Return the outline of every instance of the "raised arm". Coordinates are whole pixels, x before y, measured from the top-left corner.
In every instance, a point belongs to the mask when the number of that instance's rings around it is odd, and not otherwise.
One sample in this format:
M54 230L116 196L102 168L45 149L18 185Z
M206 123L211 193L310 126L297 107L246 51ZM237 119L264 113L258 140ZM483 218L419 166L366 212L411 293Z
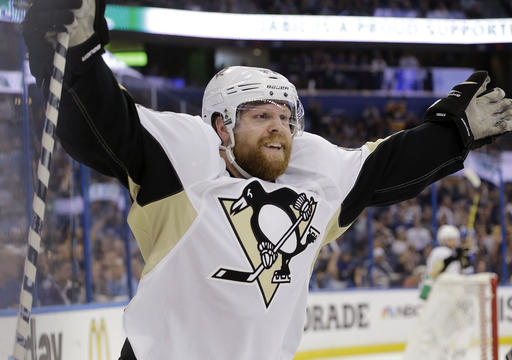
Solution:
M100 56L98 55L83 74L79 75L69 70L65 78L57 131L57 135L64 149L75 159L91 167L104 174L118 178L125 186L128 182L127 175L136 179L141 172L144 162L144 143L146 134L140 123L134 103L128 93L120 88L115 78Z
M424 123L415 128L397 133L383 140L364 145L371 152L365 160L355 183L348 195L343 202L339 220L340 226L346 226L354 220L366 206L380 206L394 203L414 197L418 194L428 185L462 168L467 153L454 124L444 124Z
M498 88L486 90L489 79L486 72L480 71L474 73L468 80L454 87L447 97L436 102L426 111L424 123L412 129L400 132L378 142L365 144L366 148L370 153L365 159L355 183L342 205L339 221L339 226L345 226L352 222L366 206L392 204L415 196L428 185L463 168L463 163L469 151L490 142L496 137L512 130L512 100L504 98L504 91Z
M65 150L75 159L107 175L116 177L127 187L130 181L141 186L145 173L160 170L161 184L147 184L147 188L159 192L150 198L158 198L167 193L174 192L180 184L167 157L159 145L141 124L135 105L128 93L120 87L110 70L102 60L103 47L108 41L108 30L104 16L105 0L36 0L28 12L23 25L23 31L29 54L31 72L36 78L38 85L47 89L53 55L52 36L68 27L70 35L70 47L68 51L66 68L58 121L57 134ZM75 16L77 21L71 25Z

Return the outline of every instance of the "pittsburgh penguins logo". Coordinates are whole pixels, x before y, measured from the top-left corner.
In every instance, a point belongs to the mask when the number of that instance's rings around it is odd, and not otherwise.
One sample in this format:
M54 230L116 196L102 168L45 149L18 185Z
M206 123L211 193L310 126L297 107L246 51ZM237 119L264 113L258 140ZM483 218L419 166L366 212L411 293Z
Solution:
M310 224L316 210L317 203L312 197L308 199L305 193L298 194L289 188L283 188L267 193L258 181L253 181L244 188L241 196L237 199L219 199L227 217L252 267L244 271L227 268L219 268L213 276L214 278L245 283L258 282L267 306L267 308L280 283L291 283L293 275L290 271L289 264L293 257L301 253L318 238L319 232Z

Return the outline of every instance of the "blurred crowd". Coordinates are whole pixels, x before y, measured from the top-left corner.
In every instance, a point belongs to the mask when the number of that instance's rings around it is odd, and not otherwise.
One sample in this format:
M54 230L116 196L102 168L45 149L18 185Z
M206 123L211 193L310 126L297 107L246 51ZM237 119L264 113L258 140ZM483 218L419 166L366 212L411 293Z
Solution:
M24 162L23 155L22 137L12 95L0 94L0 205L0 290L0 305L10 305L18 301L19 293L20 274L22 263L22 254L15 253L16 239L22 238L26 224L26 219L23 204L24 197L23 178L23 170L21 166Z
M90 175L67 155L57 141L52 158L52 175L47 195L47 207L42 236L43 241L37 261L38 268L36 282L36 305L62 305L83 303L87 300L85 275L84 240L86 235L90 242L90 263L92 283L91 301L129 300L129 288L127 275L126 240L132 247L129 258L132 271L131 288L135 291L142 272L143 262L124 220L128 198L121 186L112 179L91 171ZM26 252L27 220L32 203L26 202L27 188L32 189L34 183L44 116L44 108L40 91L30 86L29 131L23 125L20 96L15 94L0 94L0 305L0 309L14 307L18 304L23 264ZM84 200L82 185L84 181L88 181L88 203ZM84 227L86 212L90 216L90 226ZM32 165L30 169L25 168L28 160ZM30 149L27 154L24 149Z
M357 90L369 90L428 91L433 89L432 76L428 67L434 64L438 66L450 66L455 60L448 56L442 59L438 59L434 62L426 56L420 59L414 54L407 50L386 49L381 51L377 50L372 51L317 48L313 50L282 50L273 54L272 67L287 77L299 88L307 88Z
M311 286L316 289L340 289L350 287L417 287L424 274L426 260L434 245L434 239L432 231L432 212L429 188L416 198L385 208L375 208L371 209L373 238L373 248L368 241L368 210L363 214L349 230L338 241L323 248L319 256ZM463 234L463 245L470 249L473 271L478 272L491 271L500 275L503 271L501 259L501 232L498 208L498 189L488 183L483 184L481 190L483 195L474 231L468 231L467 227L468 215L472 200L469 196L472 192L471 187L461 178L449 178L437 183L437 189L441 203L437 213L438 224L452 224L457 226ZM509 238L507 242L507 264L506 271L509 276L512 269L509 261L512 254L510 247L512 243ZM508 225L512 219L509 202L507 211ZM508 199L512 194L512 188L508 185L506 193ZM511 231L509 224L507 234ZM370 255L374 258L370 262Z
M243 1L231 0L109 0L108 3L124 5L159 7L204 11L242 13L291 14L329 15L378 16L408 17L451 18L507 17L499 3L487 2L480 0L461 0L448 2L439 0L277 0L247 0Z
M228 65L241 65L269 67L283 74L301 89L342 90L346 91L363 90L380 90L384 92L397 91L409 91L446 92L448 89L440 89L440 84L453 81L442 72L449 72L453 75L457 71L464 70L469 71L473 68L483 68L489 60L485 53L453 52L448 53L443 50L410 49L393 47L369 47L359 48L335 45L331 46L292 47L267 46L259 42L246 45L256 53L265 53L238 61L233 61L220 50L204 52L206 58L211 58L215 63L207 73L219 71ZM138 69L147 76L152 76L179 79L188 87L202 87L208 79L198 76L198 72L188 67L186 71L178 71L179 66L169 66L168 48L164 51L156 45L148 43L146 51L151 60L147 66ZM184 57L192 61L197 52L196 48L182 48L180 50ZM496 69L503 69L497 64Z

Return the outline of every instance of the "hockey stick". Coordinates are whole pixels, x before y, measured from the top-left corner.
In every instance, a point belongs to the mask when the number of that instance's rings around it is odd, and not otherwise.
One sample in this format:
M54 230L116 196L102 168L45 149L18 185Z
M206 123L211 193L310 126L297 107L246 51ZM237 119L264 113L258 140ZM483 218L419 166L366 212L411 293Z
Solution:
M249 283L254 281L261 273L264 269L263 261L253 272L245 272L231 269L227 269L221 268L212 276L215 278ZM274 248L274 252L278 251L303 220L300 216L296 222L292 225L280 239Z
M12 359L19 360L25 360L27 340L30 332L30 320L37 269L36 265L40 247L42 229L43 225L50 174L51 160L55 142L55 138L62 87L66 62L66 57L69 41L69 36L68 32L57 33L57 40L53 62L53 71L49 86L49 96L47 101L40 157L37 169L37 183L33 198L33 212L28 237L28 247L24 267L24 272L20 296L20 301L15 340Z
M467 228L470 233L473 229L477 211L480 198L480 194L479 189L481 184L481 180L474 170L470 168L466 168L464 171L464 177L470 182L472 186L475 190L475 194L473 198L473 203L471 207L468 219L468 223Z

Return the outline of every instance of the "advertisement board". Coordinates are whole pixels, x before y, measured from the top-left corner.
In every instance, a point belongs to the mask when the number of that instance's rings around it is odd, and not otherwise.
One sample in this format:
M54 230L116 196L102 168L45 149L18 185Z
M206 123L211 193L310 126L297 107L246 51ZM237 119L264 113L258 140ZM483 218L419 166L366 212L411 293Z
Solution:
M181 10L151 7L135 7L116 5L108 5L106 9L106 17L110 30L131 31L163 35L204 38L250 40L289 41L313 41L401 43L464 44L510 43L512 37L512 18L482 19L413 18L404 17L296 15L275 14L244 14Z
M30 319L30 334L27 344L27 360L61 360L65 359L88 360L117 360L119 356L121 347L125 340L124 331L122 327L122 317L124 305L116 304L110 307L96 307L82 306L68 311L63 307L43 310L38 308ZM7 359L13 347L15 334L16 316L1 316L0 321L0 359Z
M309 298L303 339L296 359L309 359L315 356L337 356L403 350L406 342L414 327L422 306L417 289L390 289L386 290L359 290L312 293ZM123 304L116 304L36 309L31 320L28 346L27 360L60 360L64 359L85 360L116 360L126 337L122 325ZM512 287L505 286L498 289L498 318L500 345L512 345ZM7 359L12 351L15 334L16 316L11 310L8 314L0 312L0 359Z

